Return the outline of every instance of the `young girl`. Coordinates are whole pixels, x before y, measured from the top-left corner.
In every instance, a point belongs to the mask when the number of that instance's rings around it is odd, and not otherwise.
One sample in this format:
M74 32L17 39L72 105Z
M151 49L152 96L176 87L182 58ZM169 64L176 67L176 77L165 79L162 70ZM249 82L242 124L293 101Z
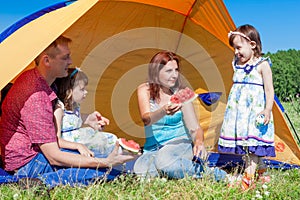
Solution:
M88 83L88 78L85 73L76 68L74 69L69 69L69 76L56 79L55 84L57 88L57 95L59 99L56 109L54 113L56 119L58 131L57 130L58 138L64 139L63 142L68 141L70 142L83 144L89 149L85 149L82 146L78 151L82 154L89 156L102 157L107 157L109 153L113 150L117 137L111 133L100 132L104 126L109 124L109 120L102 116L96 111L88 115L80 113L80 104L85 98L87 94L86 87ZM84 123L87 127L82 127Z
M233 79L233 85L229 95L223 123L218 144L219 152L226 153L232 153L246 155L244 175L242 181L242 189L248 189L253 182L256 175L261 176L264 171L262 157L267 156L275 157L274 138L274 124L272 114L272 110L274 95L271 67L270 69L271 62L269 58L262 58L262 47L259 33L252 25L244 25L239 27L234 31L229 33L229 42L235 51L235 56L232 64L234 72ZM260 125L256 123L257 116L264 116L264 123Z

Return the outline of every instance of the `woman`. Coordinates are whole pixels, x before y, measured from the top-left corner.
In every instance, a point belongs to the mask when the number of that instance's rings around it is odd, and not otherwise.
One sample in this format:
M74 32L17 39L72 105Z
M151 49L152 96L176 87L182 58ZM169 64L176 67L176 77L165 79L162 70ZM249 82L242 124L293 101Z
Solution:
M204 171L213 172L209 169L204 169L203 165L193 161L193 157L205 158L207 155L204 144L204 134L202 129L198 122L192 103L183 104L170 103L171 96L179 90L185 88L181 81L180 75L179 58L173 52L163 51L158 53L151 59L148 70L148 82L140 85L137 91L140 114L145 126L146 141L144 145L144 152L142 156L137 159L134 168L135 173L141 175L155 177L153 176L164 175L170 178L182 178L187 175L197 178L201 178ZM225 172L215 168L215 178L218 180L225 177Z

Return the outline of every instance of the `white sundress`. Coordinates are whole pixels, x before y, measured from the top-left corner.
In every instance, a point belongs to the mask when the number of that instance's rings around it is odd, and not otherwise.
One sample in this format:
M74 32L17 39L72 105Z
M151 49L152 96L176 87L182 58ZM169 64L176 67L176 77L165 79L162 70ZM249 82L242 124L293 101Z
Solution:
M223 123L221 129L219 141L219 152L240 154L253 153L259 156L275 156L274 141L274 123L272 113L271 115L269 124L264 126L256 126L255 121L258 114L265 109L266 102L263 84L263 80L261 74L258 72L257 67L262 61L268 61L271 67L271 62L269 58L261 58L252 65L248 65L240 66L236 65L236 61L233 62L234 75L233 76L233 85L229 95Z
M81 127L83 122L82 121L80 113L80 108L78 107L73 111L68 111L64 109L64 113L62 125L62 130L61 137L65 140L73 142L82 143L95 153L95 157L100 157L98 158L107 157L111 153L114 148L117 137L113 134L105 132L96 131L90 127Z

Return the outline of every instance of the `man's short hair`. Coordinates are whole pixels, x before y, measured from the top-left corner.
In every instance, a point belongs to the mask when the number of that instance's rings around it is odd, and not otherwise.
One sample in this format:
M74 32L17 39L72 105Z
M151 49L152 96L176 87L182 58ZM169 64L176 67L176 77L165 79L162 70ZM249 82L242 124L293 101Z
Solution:
M52 59L53 58L58 54L61 52L60 51L57 47L58 45L63 44L68 44L72 41L71 39L61 35L62 36L60 36L54 41L40 54L35 58L35 64L38 65L41 57L41 55L45 54L49 55Z

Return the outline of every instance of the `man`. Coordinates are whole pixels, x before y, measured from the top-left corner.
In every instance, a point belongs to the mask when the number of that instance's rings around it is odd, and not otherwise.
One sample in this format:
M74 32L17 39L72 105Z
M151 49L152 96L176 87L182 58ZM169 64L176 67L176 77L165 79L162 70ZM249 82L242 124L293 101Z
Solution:
M85 156L71 152L61 150L57 139L53 111L57 97L50 86L56 78L68 76L68 67L72 62L68 45L72 41L68 38L60 36L35 59L36 67L23 73L18 77L10 91L7 95L2 105L1 138L1 153L4 163L4 169L10 173L20 177L23 176L37 178L41 179L44 183L50 187L60 184L86 184L98 178L102 178L113 179L117 173L111 172L107 172L107 168L124 163L135 158L134 155L123 155L118 153L119 144L117 143L113 152L106 158L97 158L90 156ZM106 121L101 121L101 117L91 116L90 120L96 120L100 127L106 124Z

